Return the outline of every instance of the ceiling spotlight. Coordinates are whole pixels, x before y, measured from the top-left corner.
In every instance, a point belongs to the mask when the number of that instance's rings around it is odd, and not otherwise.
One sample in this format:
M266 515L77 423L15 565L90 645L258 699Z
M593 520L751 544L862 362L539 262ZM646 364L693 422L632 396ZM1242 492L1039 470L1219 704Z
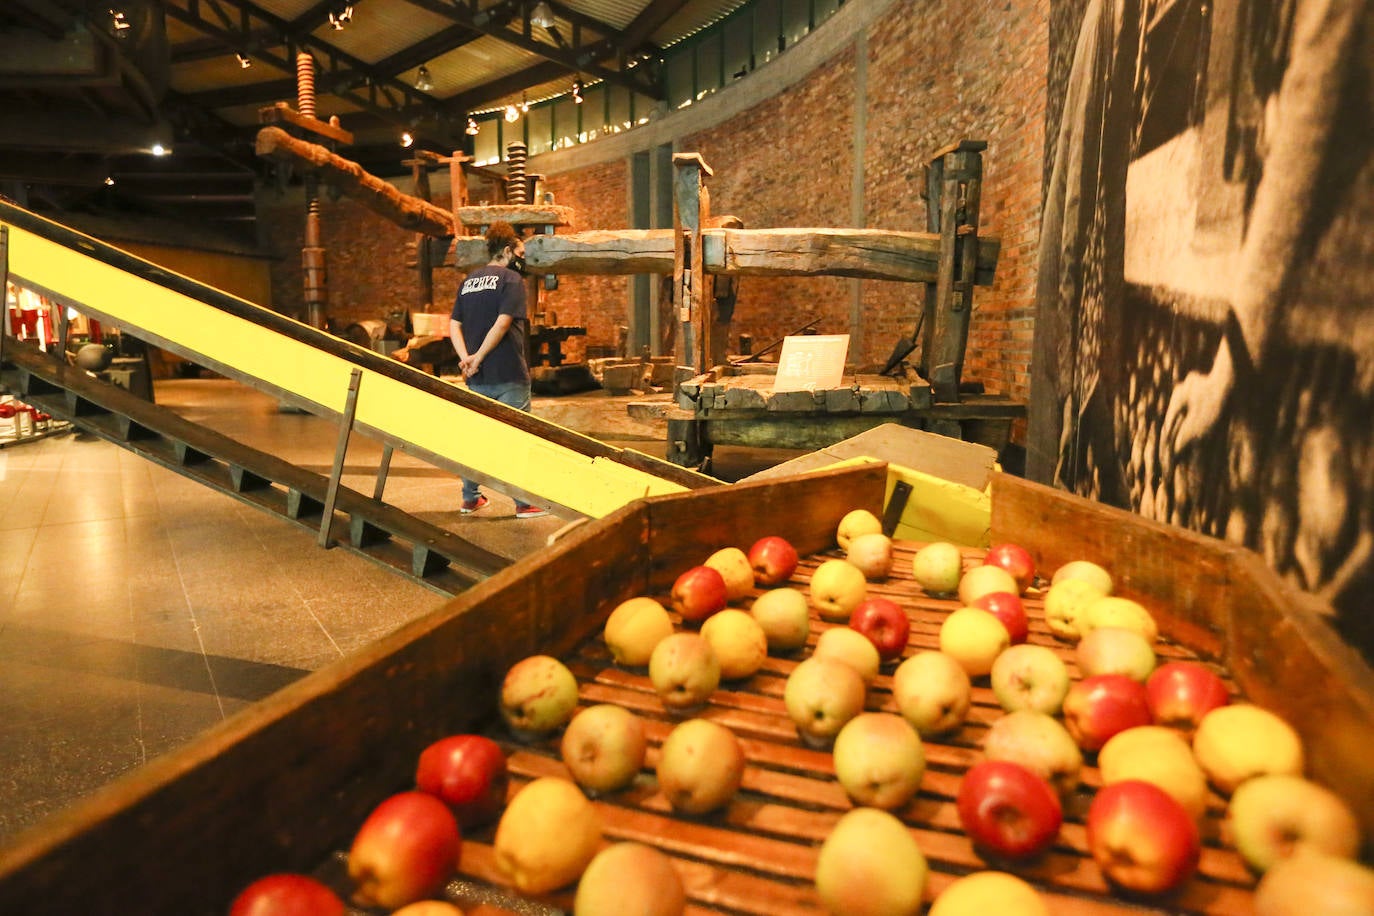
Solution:
M415 83L415 88L420 91L427 92L433 90L434 86L432 79L431 74L426 65L421 65L418 70Z
M343 30L345 24L351 21L353 13L353 5L346 3L338 4L328 12L328 22L334 30L339 31Z
M519 119L520 113L514 104L507 104L504 115L505 120L509 123L513 123Z
M235 53L235 57L241 69L249 69L252 65L252 59L243 53Z
M479 127L475 119L469 117L467 123L465 131L468 136L476 136L479 132Z
M114 186L116 180L111 176L107 176L104 180L104 184L107 186Z
M122 39L127 38L129 30L132 26L123 10L109 7L108 12L111 17L111 31L115 37Z
M555 20L553 12L547 0L540 0L534 7L530 15L529 20L531 25L546 29L552 28L555 24Z
M575 104L582 104L584 100L583 95L584 83L579 79L574 81L572 88L572 97Z
M529 105L526 94L522 92L522 101L520 104L519 109L522 114L527 114L529 110Z
M400 145L404 148L410 148L414 143L413 135L408 131L402 133L400 141Z
M159 157L168 155L171 152L169 148L160 143L154 143L151 149L152 154Z

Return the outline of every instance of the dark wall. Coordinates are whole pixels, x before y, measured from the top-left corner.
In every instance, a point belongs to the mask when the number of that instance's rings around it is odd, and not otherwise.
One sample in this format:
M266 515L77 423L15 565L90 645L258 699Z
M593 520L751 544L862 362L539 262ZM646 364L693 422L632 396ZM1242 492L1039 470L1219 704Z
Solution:
M1050 44L1050 111L1028 471L1077 492L1249 546L1295 585L1331 598L1349 635L1368 650L1374 647L1369 591L1374 582L1374 192L1374 11L1366 4L1181 0L1171 5L1122 0L1072 1L1054 6Z

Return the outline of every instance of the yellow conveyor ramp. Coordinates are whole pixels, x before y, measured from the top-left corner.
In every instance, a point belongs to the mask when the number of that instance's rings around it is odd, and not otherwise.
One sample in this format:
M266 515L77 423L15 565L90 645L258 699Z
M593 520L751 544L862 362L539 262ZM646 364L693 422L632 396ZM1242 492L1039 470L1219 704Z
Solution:
M14 282L208 368L266 392L317 415L343 419L354 371L359 372L352 428L442 468L492 484L506 493L551 506L559 515L600 517L637 498L716 484L716 480L633 450L620 449L500 404L374 352L171 271L1 200L0 225L6 227L9 277Z

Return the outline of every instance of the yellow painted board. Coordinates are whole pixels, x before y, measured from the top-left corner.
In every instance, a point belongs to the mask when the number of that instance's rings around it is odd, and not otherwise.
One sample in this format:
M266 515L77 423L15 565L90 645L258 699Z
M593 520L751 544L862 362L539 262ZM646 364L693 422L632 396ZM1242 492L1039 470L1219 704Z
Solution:
M990 542L991 484L983 490L960 484L911 468L889 462L884 507L889 502L897 482L902 481L913 487L908 502L893 534L895 538L922 541L946 541L967 546L988 547ZM832 467L877 461L873 458L857 457L836 462Z
M600 517L639 497L682 491L683 486L606 458L595 458L428 393L146 279L119 269L87 254L10 225L10 272L47 288L74 306L100 314L117 324L169 342L218 365L304 399L336 414L344 410L351 372L361 367L355 422L491 478L585 515Z

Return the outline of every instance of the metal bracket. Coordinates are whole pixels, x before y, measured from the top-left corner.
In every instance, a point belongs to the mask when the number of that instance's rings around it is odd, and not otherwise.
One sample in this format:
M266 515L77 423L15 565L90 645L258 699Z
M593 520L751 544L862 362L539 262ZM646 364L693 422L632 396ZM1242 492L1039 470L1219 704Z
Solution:
M893 492L885 508L882 520L882 530L889 538L893 536L899 522L904 513L913 489L911 485L901 480L894 482Z
M347 449L356 411L357 398L362 374L361 369L356 368L352 370L333 463L322 514L321 525L317 540L319 546L326 549L330 547L330 532Z

